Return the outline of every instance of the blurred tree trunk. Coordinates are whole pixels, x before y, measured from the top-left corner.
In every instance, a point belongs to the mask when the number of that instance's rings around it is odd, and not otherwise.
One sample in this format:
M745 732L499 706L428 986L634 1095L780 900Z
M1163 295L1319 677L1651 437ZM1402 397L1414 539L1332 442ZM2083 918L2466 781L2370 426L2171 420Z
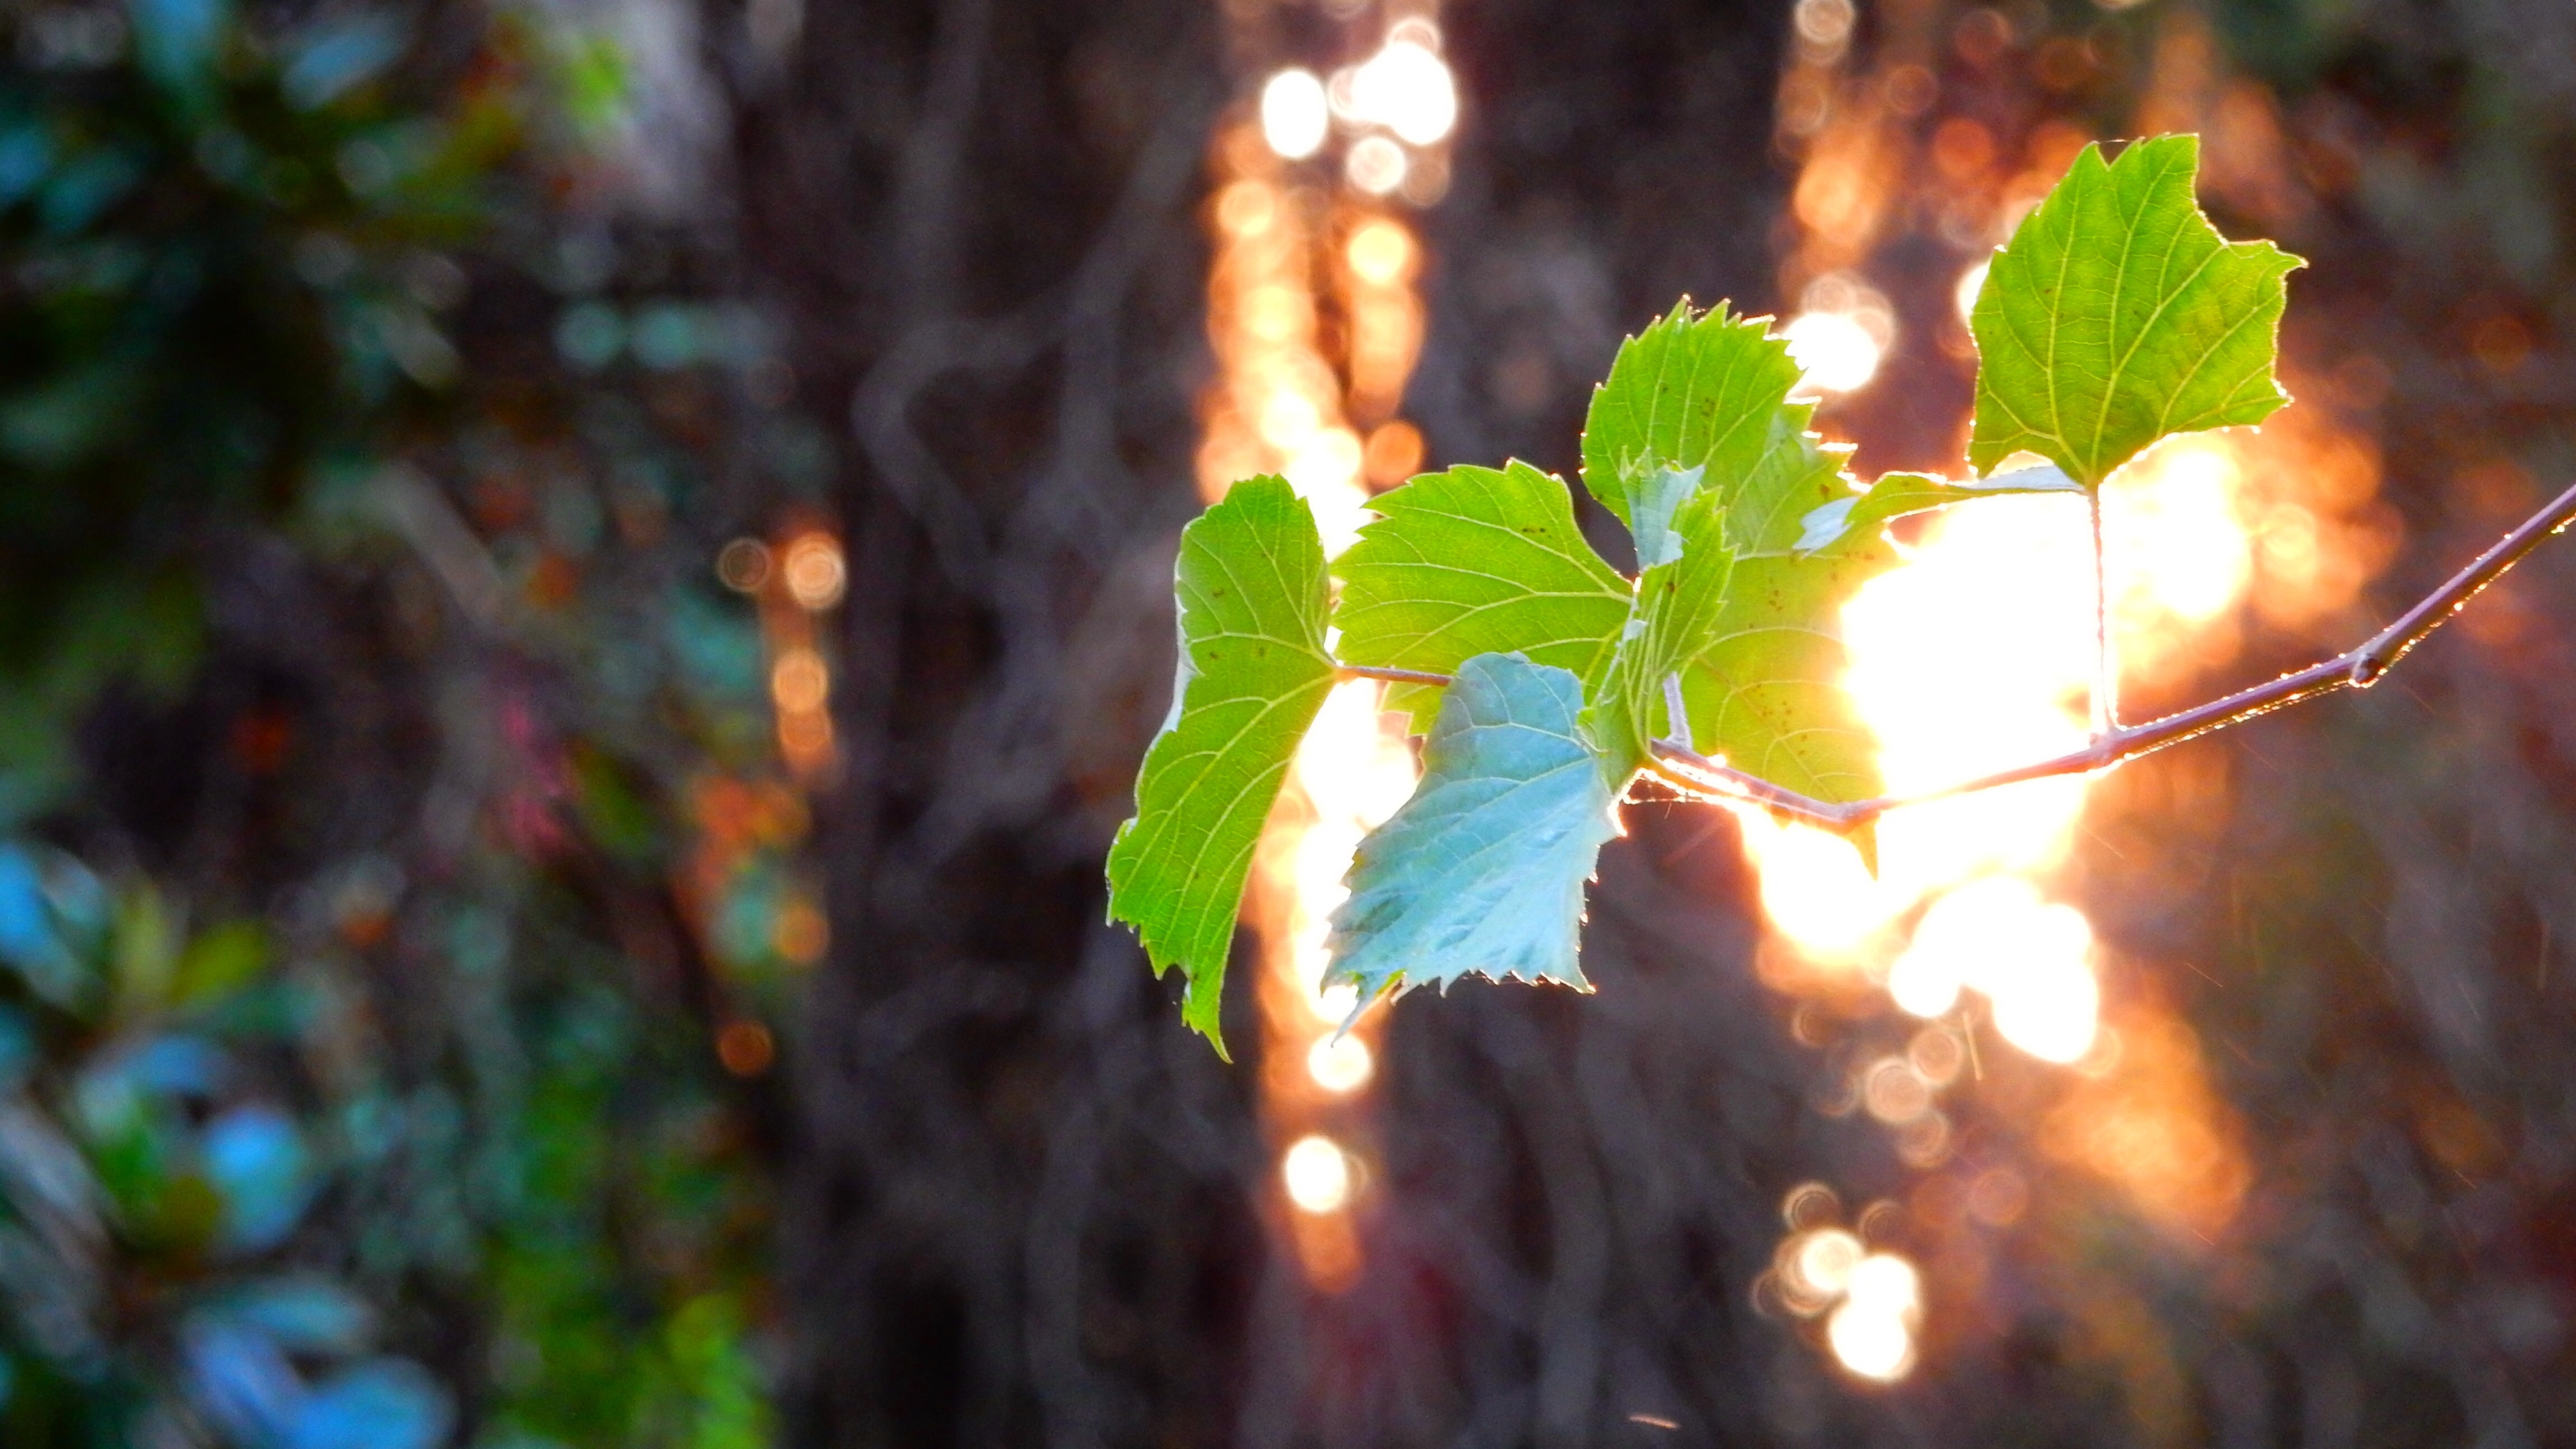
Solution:
M836 932L794 1055L802 1123L785 1242L789 1421L808 1445L1646 1443L1674 1422L1673 1443L2132 1442L2178 1432L2216 1442L2397 1443L2545 1441L2571 1396L2512 1376L2567 1362L2565 1101L2568 921L2563 627L2570 564L2545 562L2498 597L2491 647L2445 635L2387 689L2191 748L2245 765L2246 807L2083 848L2073 872L2113 951L2109 989L2171 1001L2202 1037L2214 1082L2271 1142L2240 1241L2205 1261L2159 1247L2106 1187L2017 1153L2063 1083L2010 1061L1956 1104L1962 1131L2046 1188L2047 1218L1989 1236L1993 1279L1949 1306L1939 1363L1893 1395L1855 1391L1795 1327L1756 1320L1747 1294L1779 1236L1782 1194L1819 1178L1858 1203L1916 1186L1876 1124L1813 1109L1842 1083L1858 1039L1823 1050L1756 976L1748 885L1732 829L1693 813L1636 808L1593 893L1587 950L1597 998L1480 985L1396 1010L1378 1083L1366 1278L1341 1298L1314 1297L1264 1233L1271 1183L1248 1059L1228 1069L1186 1035L1125 934L1101 925L1098 859L1168 689L1171 535L1194 510L1191 397L1206 382L1198 206L1210 123L1235 94L1216 0L952 0L869 6L760 0L731 26L746 259L797 331L801 401L848 421L836 504L852 550L839 714L848 772L825 806ZM1786 5L1476 0L1444 16L1466 103L1452 194L1428 216L1430 339L1407 404L1440 463L1518 457L1570 470L1586 392L1622 336L1685 293L1766 310L1784 169L1769 146ZM2449 338L2503 312L2546 344L2549 324L2470 243L2412 141L2465 102L2392 60L2490 33L2460 14L2386 44L2319 10L2310 72L2275 78L2303 167L2407 178L2320 202L2288 346L2315 373L2365 344L2394 371L2387 490L2422 543L2391 575L2411 588L2502 526L2497 500L2445 487L2473 465L2516 501L2537 487L2485 455L2536 433L2565 349L2463 372ZM2310 640L2260 638L2259 662L2305 663ZM2504 1145L2463 1157L2434 1130ZM2121 777L2152 794L2172 759ZM2565 132L2563 101L2521 114Z
M1258 1062L1226 1068L1186 1034L1125 933L1102 926L1098 859L1169 686L1171 537L1194 509L1192 395L1204 381L1202 200L1211 125L1236 90L1210 0L953 1L900 6L818 5L783 46L775 13L748 15L738 64L740 193L748 263L792 318L801 400L850 418L838 506L852 557L839 714L847 774L825 805L836 945L805 1015L796 1089L803 1108L782 1274L793 1327L789 1420L808 1444L1356 1442L1448 1438L1469 1422L1590 1424L1601 1347L1577 1320L1600 1309L1602 1187L1538 1191L1521 1154L1579 1162L1592 1129L1523 1079L1484 1106L1526 1142L1473 1168L1537 1234L1505 1287L1391 1225L1384 1270L1347 1301L1316 1305L1269 1250L1256 1214L1268 1176L1251 1100ZM1441 457L1526 456L1570 466L1585 392L1627 327L1685 292L1759 298L1778 183L1765 146L1779 23L1768 6L1462 6L1450 42L1471 107L1454 196L1431 216L1433 331L1413 403ZM1462 995L1397 1058L1466 1058L1447 1074L1400 1065L1387 1111L1443 1136L1452 1093L1626 1044L1614 1018L1520 991ZM1433 1332L1447 1297L1501 1292L1472 1321L1546 1311L1539 1396L1494 1382L1520 1337ZM1705 1265L1736 1303L1748 1253L1768 1251L1763 1195L1735 1189L1714 1205L1739 1232ZM1767 1014L1736 1001L1681 1055L1772 1062ZM1731 969L1691 981L1744 993L1741 923L1718 928ZM1315 1362L1306 1349L1358 1342L1393 1354ZM1648 1103L1679 1134L1699 1102ZM1643 1118L1632 1146L1650 1152L1664 1129ZM1418 1151L1396 1127L1393 1164Z
M820 807L836 944L809 1000L795 1062L803 1128L784 1217L782 1276L795 1349L784 1408L793 1437L818 1446L1213 1441L1231 1413L1225 1367L1262 1249L1241 1188L1255 1170L1248 1083L1183 1034L1125 935L1102 924L1099 859L1169 678L1169 538L1197 503L1189 481L1203 255L1194 220L1209 129L1224 93L1214 8L1194 0L844 4L807 11L794 43L743 60L739 146L746 253L798 330L793 353L803 402L848 420L836 498L851 563L838 713L845 775Z

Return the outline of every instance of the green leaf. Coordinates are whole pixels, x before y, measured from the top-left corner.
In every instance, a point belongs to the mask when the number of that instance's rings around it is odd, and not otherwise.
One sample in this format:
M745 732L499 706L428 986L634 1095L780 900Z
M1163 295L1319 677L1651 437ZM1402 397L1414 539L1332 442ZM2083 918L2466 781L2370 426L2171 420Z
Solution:
M1803 518L1849 492L1850 484L1839 468L1849 449L1827 446L1803 429L1813 409L1806 405L1775 404L1760 455L1730 460L1728 472L1712 472L1703 491L1683 503L1673 522L1679 556L1673 564L1646 569L1638 581L1634 614L1624 631L1619 652L1595 696L1590 726L1616 781L1648 762L1651 740L1672 734L1663 682L1730 644L1730 627L1762 627L1768 615L1787 609L1830 612L1841 600L1821 601L1805 588L1768 601L1738 596L1751 587L1778 594L1778 580L1758 585L1738 578L1742 560L1792 554L1803 535ZM1740 661L1726 659L1708 667L1730 667ZM1801 729L1799 721L1782 721L1785 729Z
M1674 515L1681 503L1701 488L1706 471L1705 466L1679 470L1661 467L1633 470L1627 486L1630 527L1641 570L1679 560L1682 540L1672 527Z
M1706 468L1710 487L1745 475L1770 447L1772 423L1801 372L1782 341L1767 334L1767 319L1737 319L1723 302L1705 314L1694 315L1686 298L1670 314L1622 345L1608 379L1593 392L1582 443L1583 481L1594 496L1635 529L1629 498L1632 478L1645 478L1657 467L1678 471Z
M1802 554L1817 552L1856 532L1878 527L1899 517L1976 499L2034 493L2083 492L2084 488L2052 464L2000 473L1988 479L1961 483L1925 474L1893 473L1884 475L1863 492L1854 492L1817 507L1802 516L1795 551Z
M1612 662L1598 688L1592 691L1583 723L1598 749L1606 782L1615 794L1651 758L1650 743L1672 731L1664 700L1664 679L1683 669L1711 643L1734 576L1736 556L1726 545L1724 498L1706 488L1683 502L1673 522L1682 550L1675 562L1648 569L1638 579L1635 603Z
M1425 747L1425 774L1413 797L1359 846L1349 878L1351 897L1332 919L1334 961L1325 979L1357 986L1363 1004L1387 989L1450 982L1469 972L1588 988L1578 962L1584 884L1593 871L1600 845L1615 834L1614 795L1578 725L1584 694L1576 675L1511 654L1484 654L1462 663Z
M220 924L200 934L191 942L179 960L171 998L184 1006L218 999L253 981L267 966L271 947L264 926L253 918Z
M1763 553L1735 559L1724 598L1706 628L1706 639L1680 673L1693 748L1770 782L1831 804L1870 798L1883 792L1875 739L1842 681L1850 662L1839 624L1839 610L1864 584L1899 561L1878 528L1853 530L1815 554ZM1874 828L1865 826L1851 833L1867 864L1875 865Z
M2274 379L2277 329L2286 298L2285 275L2303 263L2264 241L2228 243L2212 228L2193 200L2198 139L2184 134L2134 142L2109 164L2092 145L1995 258L1970 320L1981 359L1969 460L1983 474L2017 451L2037 452L2090 489L2142 449L2168 434L2259 422L2289 400Z
M1842 470L1852 450L1849 445L1827 444L1806 430L1814 406L1804 403L1783 405L1776 410L1762 451L1739 475L1713 478L1712 485L1726 501L1726 546L1738 554L1776 553L1794 549L1804 533L1804 519L1817 508L1848 494L1854 485Z
M1321 544L1310 510L1280 478L1246 479L1184 529L1175 573L1181 647L1172 714L1148 751L1137 784L1138 814L1122 826L1109 854L1110 918L1135 926L1157 975L1177 963L1187 979L1183 1018L1224 1052L1219 1026L1220 995L1234 927L1257 840L1295 752L1335 680L1335 665L1323 645L1327 588Z
M1803 431L1807 408L1780 408L1769 450L1732 489L1710 488L1687 503L1678 518L1682 557L1672 566L1648 570L1639 580L1637 617L1601 688L1588 721L1616 785L1647 760L1652 739L1673 734L1663 681L1679 675L1691 748L1784 787L1830 803L1869 798L1881 792L1874 739L1841 681L1849 662L1839 628L1839 609L1866 582L1898 561L1879 527L1847 523L1804 551L1818 499L1840 494L1852 514L1904 511L1903 500L1937 507L1936 481L1896 474L1856 496L1839 468L1844 454ZM1874 831L1866 826L1852 833L1866 860L1874 861Z
M1474 655L1510 651L1595 681L1606 666L1629 608L1631 585L1589 548L1576 527L1565 483L1522 462L1499 470L1469 466L1422 476L1370 501L1379 515L1333 565L1344 586L1334 615L1341 657L1347 663L1449 674ZM1419 726L1429 726L1439 707L1438 687L1409 687L1388 706L1412 710Z

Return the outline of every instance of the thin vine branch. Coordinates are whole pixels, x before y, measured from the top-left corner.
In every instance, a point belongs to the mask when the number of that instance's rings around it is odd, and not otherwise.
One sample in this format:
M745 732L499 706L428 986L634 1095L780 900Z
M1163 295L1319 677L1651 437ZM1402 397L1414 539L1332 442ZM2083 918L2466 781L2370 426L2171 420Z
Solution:
M2176 714L2133 727L2106 729L2083 749L1910 795L1831 804L1784 788L1700 755L1675 739L1653 741L1657 778L1696 797L1751 802L1838 830L1854 829L1896 808L1950 798L2035 779L2093 772L2309 699L2348 688L2369 688L2412 648L2550 536L2576 522L2576 488L2571 486L2365 643L2332 659ZM1447 685L1449 676L1421 671L1342 665L1343 675L1425 684ZM1667 695L1678 694L1677 680L1669 680Z

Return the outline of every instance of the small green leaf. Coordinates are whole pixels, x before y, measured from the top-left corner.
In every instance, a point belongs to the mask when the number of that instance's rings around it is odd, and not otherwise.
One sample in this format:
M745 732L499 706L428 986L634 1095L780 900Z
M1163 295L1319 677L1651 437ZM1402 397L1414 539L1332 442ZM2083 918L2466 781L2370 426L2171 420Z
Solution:
M1983 474L2017 451L2038 452L2090 489L2142 449L2168 434L2259 422L2289 400L2274 380L2277 328L2286 300L2285 275L2303 263L2264 241L2229 243L2212 228L2193 200L2198 138L2185 135L2137 141L2106 165L2098 145L2085 148L2067 175L1996 255L1970 321L1981 359L1969 460Z
M1690 745L1739 769L1810 797L1836 804L1879 794L1876 741L1840 680L1849 662L1839 629L1839 609L1869 579L1897 562L1879 527L1843 527L1819 551L1800 552L1817 499L1840 493L1857 504L1880 494L1852 495L1839 466L1846 450L1828 447L1803 430L1807 408L1780 408L1769 451L1731 488L1714 485L1685 504L1676 522L1683 539L1678 563L1646 571L1639 581L1637 616L1587 719L1616 783L1647 761L1652 740L1672 735L1663 681L1680 676ZM1886 504L1927 490L1901 476L1883 483ZM1874 860L1874 832L1864 826L1853 835L1866 860Z
M1899 517L1982 498L2038 493L2083 492L2083 487L2053 465L2042 465L1994 475L1987 479L1962 483L1924 474L1892 473L1884 475L1863 492L1848 493L1803 515L1795 551L1804 555L1825 549L1848 535L1882 525Z
M1299 743L1323 704L1337 671L1323 644L1327 588L1321 544L1311 512L1282 479L1267 476L1245 480L1183 530L1175 583L1182 646L1172 714L1148 751L1137 784L1138 815L1122 826L1109 854L1110 918L1134 925L1157 974L1178 963L1187 981L1183 1018L1223 1051L1218 1006L1231 940L1255 846Z
M1593 392L1582 443L1584 485L1633 529L1628 480L1657 467L1680 471L1705 467L1710 487L1744 476L1769 447L1772 422L1801 373L1784 342L1767 334L1767 319L1737 319L1723 302L1705 314L1694 314L1686 298L1671 313L1622 345L1608 379Z
M1513 651L1593 681L1607 665L1630 602L1630 584L1593 552L1576 527L1564 482L1518 461L1501 470L1465 466L1417 478L1370 501L1379 516L1333 564L1344 588L1335 612L1341 658L1348 663L1450 674L1476 654ZM1388 707L1412 710L1419 726L1429 726L1440 705L1437 687L1407 687Z
M1617 652L1584 715L1585 729L1598 748L1605 781L1615 795L1651 757L1650 743L1671 733L1664 698L1664 679L1684 669L1711 642L1733 578L1736 559L1725 539L1726 510L1721 494L1707 488L1683 501L1672 525L1682 541L1678 560L1649 569L1639 577L1633 613L1625 625Z
M1704 466L1681 470L1651 465L1634 470L1627 486L1630 524L1640 570L1677 561L1681 555L1681 539L1672 526L1675 511L1684 500L1700 489L1706 470Z
M1325 979L1357 986L1363 1004L1388 989L1450 982L1469 972L1588 988L1577 961L1584 892L1601 844L1614 835L1613 796L1578 725L1584 693L1576 675L1510 654L1484 654L1462 663L1425 747L1425 774L1413 797L1359 846L1349 878L1352 895L1332 920L1334 961Z

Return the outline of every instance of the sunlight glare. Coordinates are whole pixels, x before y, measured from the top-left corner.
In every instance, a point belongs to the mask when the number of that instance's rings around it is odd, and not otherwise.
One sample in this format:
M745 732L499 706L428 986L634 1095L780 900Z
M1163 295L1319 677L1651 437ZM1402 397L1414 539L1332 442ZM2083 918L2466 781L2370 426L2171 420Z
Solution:
M1803 371L1802 388L1827 393L1851 392L1865 386L1876 376L1883 348L1858 319L1848 313L1811 311L1799 314L1781 330L1789 351Z
M1370 196L1383 196L1397 189L1403 182L1409 163L1403 148L1387 137L1372 135L1363 138L1350 147L1345 159L1345 177L1354 188Z
M1307 1066L1309 1077L1327 1092L1344 1095L1367 1083L1373 1074L1374 1066L1372 1053L1364 1041L1348 1034L1328 1034L1317 1038L1308 1051Z
M1854 1301L1837 1308L1828 1322L1827 1338L1837 1360L1850 1372L1867 1379L1888 1383L1902 1377L1911 1369L1915 1355L1911 1332L1901 1317L1868 1308Z
M1410 145L1429 146L1447 137L1456 123L1459 102L1454 79L1447 65L1425 42L1421 27L1405 27L1406 33L1394 37L1352 73L1350 85L1351 113L1356 120L1383 126Z
M1323 146L1330 120L1324 85L1310 70L1292 67L1273 74L1261 90L1260 117L1264 141L1274 153L1286 160L1301 160L1313 155Z
M1974 308L1990 270L1990 261L1981 260L1965 270L1957 281L1954 292L1954 302L1960 321L1964 324L1972 320Z
M1295 1142L1282 1157L1282 1181L1292 1203L1303 1212L1320 1215L1338 1212L1348 1204L1353 1188L1351 1164L1345 1151L1329 1137L1313 1133Z

